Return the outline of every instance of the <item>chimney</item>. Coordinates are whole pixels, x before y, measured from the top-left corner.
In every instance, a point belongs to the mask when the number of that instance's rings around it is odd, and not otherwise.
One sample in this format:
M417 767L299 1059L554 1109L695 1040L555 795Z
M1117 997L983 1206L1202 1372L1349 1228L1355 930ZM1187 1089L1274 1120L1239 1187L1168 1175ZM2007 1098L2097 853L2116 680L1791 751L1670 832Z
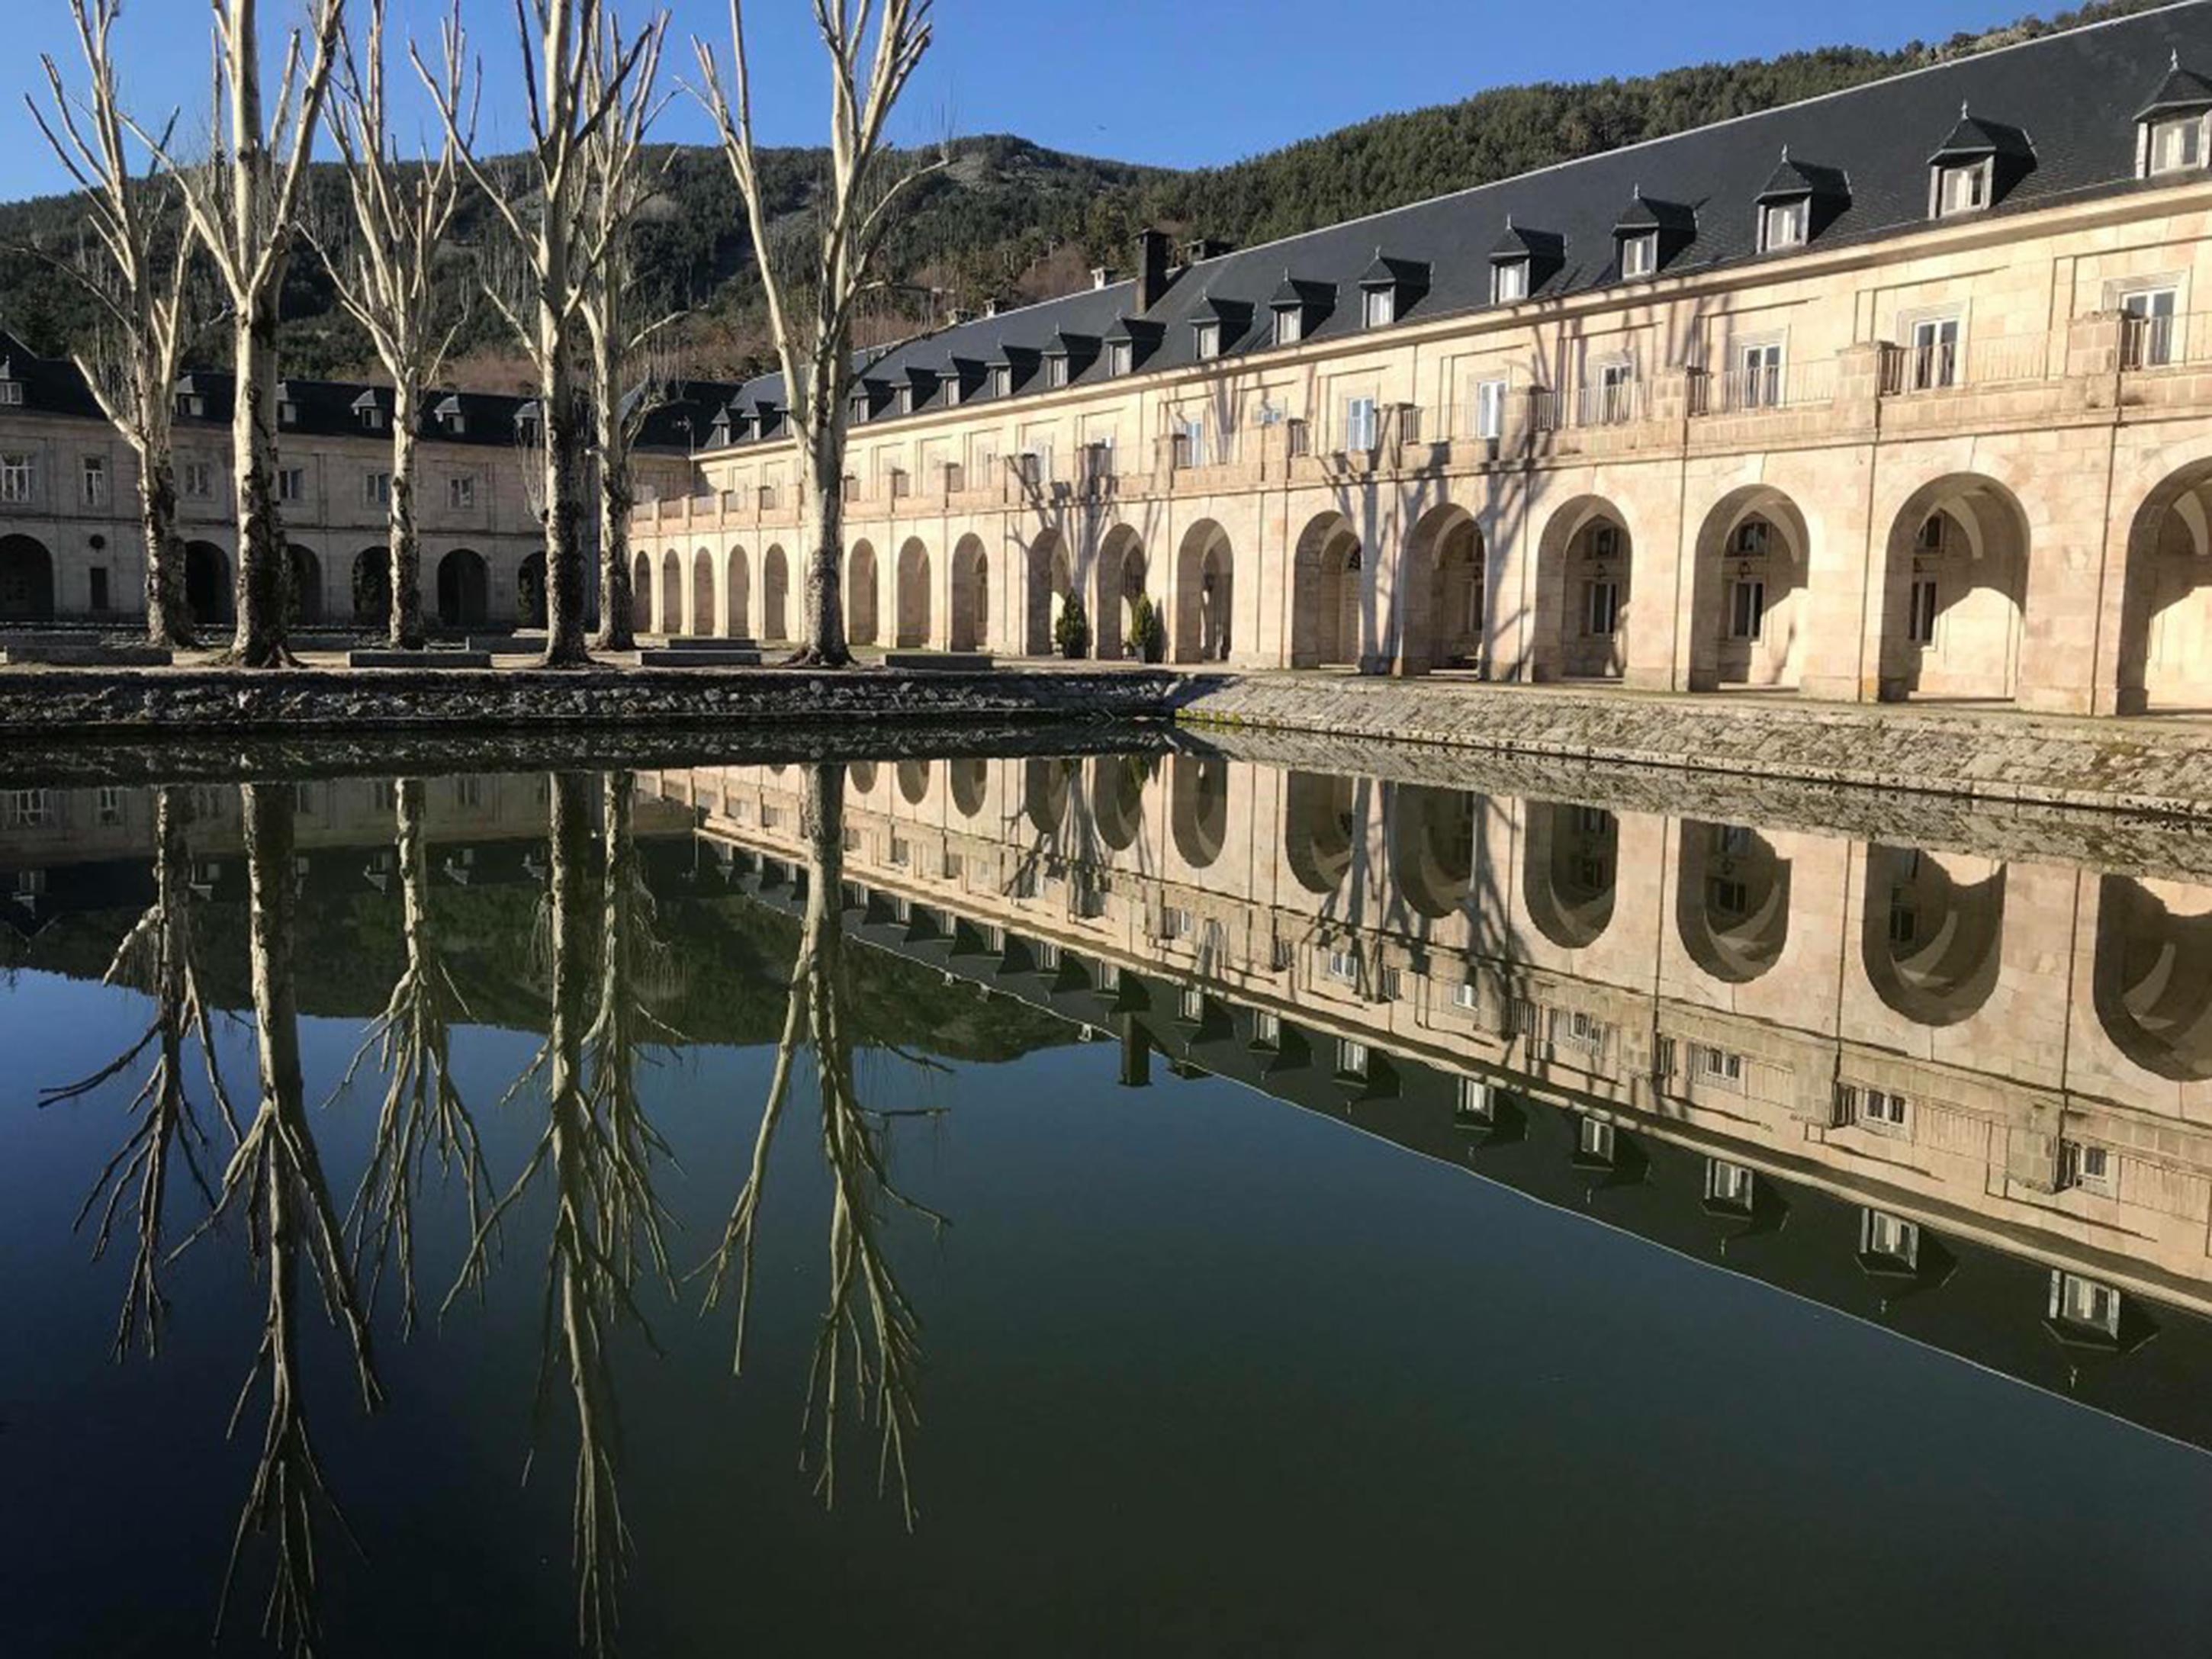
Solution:
M1148 311L1164 295L1168 283L1169 240L1164 233L1149 228L1139 234L1136 308L1139 313Z

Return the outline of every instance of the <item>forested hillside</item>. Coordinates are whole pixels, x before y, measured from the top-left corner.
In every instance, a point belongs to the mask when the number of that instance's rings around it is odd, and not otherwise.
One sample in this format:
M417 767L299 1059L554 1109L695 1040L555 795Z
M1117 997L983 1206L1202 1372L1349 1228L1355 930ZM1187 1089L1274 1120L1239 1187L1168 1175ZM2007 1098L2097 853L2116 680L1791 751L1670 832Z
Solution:
M1135 231L1146 225L1247 245L2013 42L2041 33L2149 9L2160 0L2105 0L2069 13L1887 52L1843 46L1781 57L1690 67L1632 79L1501 88L1452 104L1386 116L1224 167L1181 173L1068 155L1009 136L964 138L914 195L889 252L894 286L866 331L879 339L931 326L953 307L1038 299L1081 285L1093 264L1125 265ZM732 375L759 367L768 357L749 240L726 166L717 151L672 148L659 198L640 229L641 281L654 305L690 313L678 348L683 368L697 375ZM68 198L0 205L0 320L47 350L79 345L94 325L92 310L53 263L70 256L80 221ZM312 251L301 251L285 295L285 364L300 375L371 374L372 359L358 331L337 312ZM478 300L469 307L454 380L501 390L520 385L524 373L490 307ZM497 272L478 256L490 228L483 211L464 215L451 282L457 305ZM786 222L798 223L821 163L815 151L780 151L774 165ZM315 182L319 222L341 222L341 180L326 167ZM216 337L195 356L219 362L225 341Z

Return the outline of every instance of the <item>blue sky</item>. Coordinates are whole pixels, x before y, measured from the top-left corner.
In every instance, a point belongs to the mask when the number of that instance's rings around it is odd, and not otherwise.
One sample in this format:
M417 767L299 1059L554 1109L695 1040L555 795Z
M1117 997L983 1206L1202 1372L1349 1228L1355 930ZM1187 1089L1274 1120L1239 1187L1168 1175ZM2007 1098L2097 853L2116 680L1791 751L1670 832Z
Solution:
M1400 0L1388 7L1347 5L1341 0L1112 1L1083 5L1048 0L938 0L936 45L908 94L902 137L1011 131L1055 148L1176 167L1225 162L1376 114L1459 99L1483 87L1537 79L1579 80L1841 42L1889 46L2008 21L2036 0L1866 0L1834 10L1753 0L1695 0L1685 6L1634 0L1579 0L1571 8L1480 0ZM64 183L21 106L40 82L35 54L46 50L70 69L76 51L64 0L3 0L10 49L0 60L0 200L51 191ZM161 112L181 104L203 124L207 93L207 9L203 0L129 0L118 34L126 40L126 86L135 109ZM816 143L825 119L823 77L806 0L750 0L761 130L771 142ZM463 0L465 17L486 65L485 135L510 148L521 132L510 0ZM667 76L691 72L690 35L704 35L726 54L726 0L674 0ZM395 21L431 38L447 0L388 0ZM699 113L682 100L671 106L662 131L672 139L703 137ZM263 0L269 32L298 14L286 0Z

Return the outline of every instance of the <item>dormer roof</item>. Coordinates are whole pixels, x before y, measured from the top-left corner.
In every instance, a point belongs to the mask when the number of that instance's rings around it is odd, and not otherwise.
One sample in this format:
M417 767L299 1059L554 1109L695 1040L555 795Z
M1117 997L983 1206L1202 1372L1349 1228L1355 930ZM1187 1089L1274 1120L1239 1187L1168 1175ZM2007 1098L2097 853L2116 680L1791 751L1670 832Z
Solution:
M1563 259L1565 239L1557 233L1531 228L1516 222L1509 213L1504 231L1492 246L1488 256L1492 264L1526 259Z
M1807 197L1844 198L1850 195L1847 175L1840 169L1795 158L1785 145L1778 164L1755 199L1761 204L1790 200Z
M1697 224L1696 210L1689 205L1645 196L1638 187L1614 224L1615 235L1633 234L1658 229L1688 235L1695 234Z
M2199 112L2212 108L2212 82L2182 65L2177 48L2169 58L2169 68L2148 102L2136 113L2135 119L2139 122L2166 117Z
M1384 255L1378 247L1374 258L1357 280L1361 289L1376 289L1389 287L1426 287L1430 275L1430 265L1425 262Z
M1330 307L1334 303L1336 290L1334 283L1292 277L1286 270L1282 280L1271 296L1268 303L1271 309L1285 309L1292 307L1321 308Z
M1941 147L1929 158L1931 165L1970 161L1996 157L2022 161L2033 160L2033 143L2023 130L1972 115L1962 106L1960 119Z

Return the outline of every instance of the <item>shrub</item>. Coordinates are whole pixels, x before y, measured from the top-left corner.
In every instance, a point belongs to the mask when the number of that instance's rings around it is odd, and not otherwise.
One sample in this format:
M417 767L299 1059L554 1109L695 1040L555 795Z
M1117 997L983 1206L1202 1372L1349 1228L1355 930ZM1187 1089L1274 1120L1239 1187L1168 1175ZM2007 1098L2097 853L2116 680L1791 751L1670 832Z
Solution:
M1054 624L1053 641L1063 657L1069 659L1081 659L1088 653L1091 642L1091 633L1086 614L1080 598L1071 594L1066 599Z
M1134 653L1145 663L1158 663L1164 659L1165 642L1164 624L1158 611L1148 596L1140 594L1133 602L1131 613L1130 643Z

